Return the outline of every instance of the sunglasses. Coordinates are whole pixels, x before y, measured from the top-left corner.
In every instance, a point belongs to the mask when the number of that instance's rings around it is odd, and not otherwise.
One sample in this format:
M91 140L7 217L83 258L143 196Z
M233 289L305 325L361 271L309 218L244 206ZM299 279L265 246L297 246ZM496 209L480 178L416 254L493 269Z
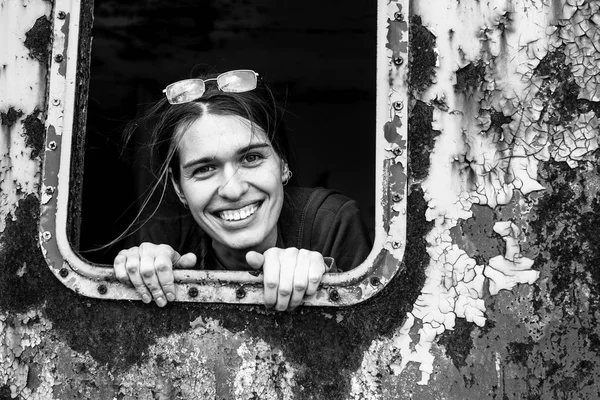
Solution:
M233 70L221 74L215 78L205 79L190 79L178 81L169 85L163 90L170 104L182 104L193 101L202 97L206 89L206 82L212 81L216 81L218 87L220 91L237 93L251 91L257 87L258 74L252 70Z

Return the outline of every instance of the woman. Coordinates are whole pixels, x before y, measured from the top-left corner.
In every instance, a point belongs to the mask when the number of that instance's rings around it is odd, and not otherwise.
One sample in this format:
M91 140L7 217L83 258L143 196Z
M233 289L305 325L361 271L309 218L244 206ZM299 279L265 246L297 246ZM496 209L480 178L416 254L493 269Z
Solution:
M253 70L234 70L212 77L180 81L170 85L164 90L167 98L158 102L139 122L151 125L150 148L157 153L161 163L155 188L166 179L170 181L181 204L188 210L180 218L151 218L145 223L140 244L121 251L114 260L115 275L122 282L134 286L147 304L153 300L161 307L174 300L173 268L196 268L263 271L265 305L280 311L294 309L307 297L315 293L324 273L332 268L332 258L342 270L352 269L365 259L371 248L369 237L361 222L359 212L355 202L335 192L324 189L283 188L292 176L285 137L281 121L281 112L271 92Z

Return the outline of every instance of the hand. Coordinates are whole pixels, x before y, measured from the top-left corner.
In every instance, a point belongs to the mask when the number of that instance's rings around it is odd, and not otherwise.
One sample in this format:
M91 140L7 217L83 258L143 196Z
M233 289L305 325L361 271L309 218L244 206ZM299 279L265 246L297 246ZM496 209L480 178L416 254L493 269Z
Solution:
M321 281L323 274L329 270L324 261L322 255L318 252L303 249L289 248L285 249L277 248L271 248L263 254L250 250L246 255L246 261L252 268L257 269L263 267L264 279L264 293L265 305L269 308L274 307L277 311L293 310L300 305L305 297L314 295Z
M173 272L173 267L184 268L191 268L195 265L197 260L195 254L187 253L182 256L171 247L163 244L142 243L139 247L134 247L120 251L114 261L114 268L117 279L124 284L135 287L136 291L140 294L144 303L148 303L153 299L159 307L164 307L168 302L175 299Z

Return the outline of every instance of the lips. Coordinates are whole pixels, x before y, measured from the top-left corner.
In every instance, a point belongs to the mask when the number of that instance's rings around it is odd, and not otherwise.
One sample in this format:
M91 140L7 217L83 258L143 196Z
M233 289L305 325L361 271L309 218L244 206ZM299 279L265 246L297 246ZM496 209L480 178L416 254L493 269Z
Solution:
M260 202L256 202L243 207L237 209L233 209L223 210L215 213L218 217L226 221L237 221L246 219L253 215L260 206Z

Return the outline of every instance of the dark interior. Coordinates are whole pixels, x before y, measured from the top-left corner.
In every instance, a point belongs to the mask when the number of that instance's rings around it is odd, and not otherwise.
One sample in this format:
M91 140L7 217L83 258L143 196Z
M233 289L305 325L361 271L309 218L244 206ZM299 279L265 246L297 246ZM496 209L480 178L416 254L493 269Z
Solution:
M174 2L162 0L128 1L96 0L95 9L82 209L81 246L82 255L92 262L109 263L125 244L119 243L104 250L90 250L110 242L125 230L137 213L140 195L148 183L143 163L130 148L122 152L122 130L140 109L159 99L165 86L175 81L192 77L195 71L207 70L255 69L285 102L287 113L285 122L293 143L298 166L294 174L300 186L320 186L335 189L358 201L366 224L373 231L374 225L375 135L376 17L376 2L364 0L350 2L313 0L300 2L280 0L237 1L221 0L189 0Z

